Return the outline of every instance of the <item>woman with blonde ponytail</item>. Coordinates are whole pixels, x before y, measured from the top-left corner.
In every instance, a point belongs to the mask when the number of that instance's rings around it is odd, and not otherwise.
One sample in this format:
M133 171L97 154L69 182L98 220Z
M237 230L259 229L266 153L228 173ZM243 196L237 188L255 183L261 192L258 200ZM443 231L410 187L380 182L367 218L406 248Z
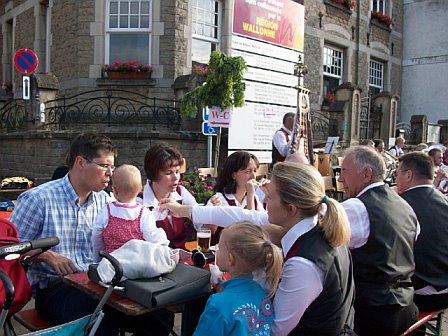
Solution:
M250 222L237 222L222 230L219 246L216 256L217 264L221 270L230 273L231 279L222 284L223 290L209 298L194 335L270 335L272 322L274 316L272 299L278 286L282 270L283 257L280 248L273 244L262 228ZM264 271L267 280L268 290L263 289L258 283L253 280L253 272Z
M350 238L350 227L344 210L338 202L325 195L323 179L317 170L310 165L287 162L283 162L275 164L270 183L263 187L267 203L267 213L241 209L234 207L184 207L168 201L163 205L177 215L189 215L195 222L212 223L225 227L237 220L249 220L260 225L271 223L284 229L286 233L281 240L284 259L281 281L274 297L274 306L275 314L272 330L272 335L329 336L350 335L353 324L354 310L353 312L354 287L351 258L347 245Z

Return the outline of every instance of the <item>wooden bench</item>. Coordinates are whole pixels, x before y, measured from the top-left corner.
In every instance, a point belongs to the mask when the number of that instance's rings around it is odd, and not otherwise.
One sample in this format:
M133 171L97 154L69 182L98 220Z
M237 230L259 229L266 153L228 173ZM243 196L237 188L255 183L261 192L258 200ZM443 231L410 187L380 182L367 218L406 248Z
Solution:
M27 310L23 310L15 314L14 317L15 320L26 328L31 331L38 331L44 329L46 329L53 326L53 325L48 322L41 317L35 309L29 309Z
M404 332L401 336L405 336L416 330L419 326L425 325L426 329L425 335L441 336L441 330L443 310L439 310L437 311L421 311L419 314L418 321L412 325L409 329Z

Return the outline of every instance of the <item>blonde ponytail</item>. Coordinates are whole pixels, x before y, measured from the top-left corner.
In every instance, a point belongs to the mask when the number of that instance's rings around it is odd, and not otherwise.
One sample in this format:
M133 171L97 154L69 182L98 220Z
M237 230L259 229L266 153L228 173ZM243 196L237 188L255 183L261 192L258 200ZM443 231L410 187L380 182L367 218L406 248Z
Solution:
M323 231L326 239L329 244L334 247L344 244L350 239L350 229L345 211L337 201L326 196L323 178L317 170L313 166L302 164L287 162L282 162L275 165L273 171L273 175L281 201L285 204L291 204L297 207L304 217L312 217L318 215L326 206L326 210L323 216L319 220L319 224Z
M336 247L345 244L349 241L350 237L350 228L345 210L342 207L339 202L331 198L327 198L325 203L327 208L323 217L319 219L319 224L322 229L324 233L325 238L332 247Z
M265 271L266 275L266 280L270 287L268 297L273 297L280 281L283 263L283 257L281 249L270 241L268 233L261 227L247 221L243 221L232 224L223 230L226 236L225 243L228 250L233 254L235 258L239 260L241 267L247 275L248 274L261 269Z

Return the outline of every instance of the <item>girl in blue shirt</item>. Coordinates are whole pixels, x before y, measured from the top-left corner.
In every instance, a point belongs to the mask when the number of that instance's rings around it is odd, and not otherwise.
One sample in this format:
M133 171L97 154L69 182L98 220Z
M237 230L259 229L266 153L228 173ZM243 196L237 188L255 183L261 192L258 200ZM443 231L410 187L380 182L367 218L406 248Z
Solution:
M232 279L222 284L222 291L213 295L208 299L205 310L201 316L194 336L207 335L271 335L271 325L274 315L272 301L280 279L282 268L283 258L280 248L271 243L267 234L262 228L249 222L237 222L224 229L221 234L219 248L216 254L216 260L220 270L230 273ZM262 288L253 278L252 273L260 270L265 272L267 285L271 288L269 292Z

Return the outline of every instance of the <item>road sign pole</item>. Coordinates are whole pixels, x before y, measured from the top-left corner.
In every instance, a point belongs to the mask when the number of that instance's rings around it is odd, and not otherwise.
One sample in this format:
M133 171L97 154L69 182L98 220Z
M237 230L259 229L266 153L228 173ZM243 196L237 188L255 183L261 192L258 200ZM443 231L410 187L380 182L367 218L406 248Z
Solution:
M23 100L30 100L30 77L28 76L23 76L22 84L23 94L22 96Z
M211 168L213 167L212 158L212 136L207 136L207 164L209 168Z

